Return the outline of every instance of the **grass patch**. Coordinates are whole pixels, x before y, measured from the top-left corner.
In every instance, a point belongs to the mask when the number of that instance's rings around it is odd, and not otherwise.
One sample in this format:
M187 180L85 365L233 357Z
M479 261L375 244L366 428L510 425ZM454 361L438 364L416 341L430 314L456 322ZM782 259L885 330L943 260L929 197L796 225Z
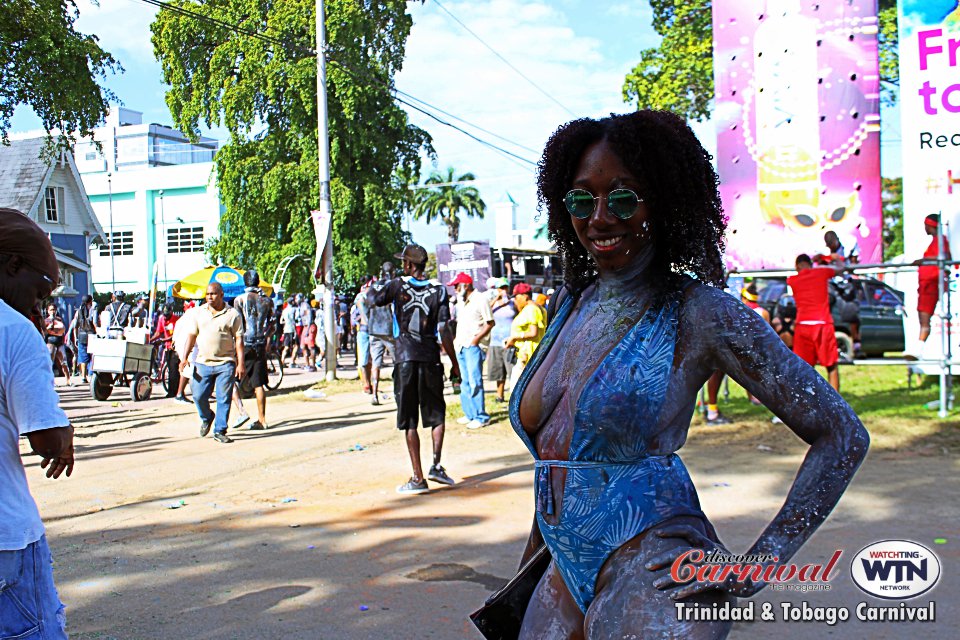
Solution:
M939 398L938 378L930 376L923 378L914 377L914 385L908 388L905 368L886 366L843 366L841 370L841 393L861 419L871 436L873 450L908 450L923 454L940 455L960 452L960 414L955 410L944 420L940 419L936 410L926 409L925 404ZM745 391L734 382L729 381L729 398L724 399L722 388L719 400L722 412L737 423L726 427L707 427L700 415L694 417L695 435L719 441L747 441L780 449L792 444L790 439L785 439L783 426L770 423L771 413L763 407L757 407L749 402ZM715 432L709 437L706 432Z

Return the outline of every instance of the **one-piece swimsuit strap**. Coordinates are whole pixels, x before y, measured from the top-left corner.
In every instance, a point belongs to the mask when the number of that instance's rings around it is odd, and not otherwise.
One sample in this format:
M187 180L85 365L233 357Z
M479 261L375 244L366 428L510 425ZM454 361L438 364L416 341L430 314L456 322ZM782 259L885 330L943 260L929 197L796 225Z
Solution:
M536 449L530 437L525 430L520 419L520 404L527 387L553 345L570 315L579 298L579 294L570 294L565 297L557 310L556 315L549 323L544 336L534 352L529 362L521 374L514 390L511 395L509 405L509 416L513 429L527 447L534 459L539 459Z

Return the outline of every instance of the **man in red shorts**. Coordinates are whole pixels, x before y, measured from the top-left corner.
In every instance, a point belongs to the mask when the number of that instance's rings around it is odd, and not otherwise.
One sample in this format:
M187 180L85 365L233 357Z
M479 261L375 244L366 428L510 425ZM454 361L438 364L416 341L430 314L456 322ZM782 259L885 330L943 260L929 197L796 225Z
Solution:
M814 267L810 255L802 254L797 257L795 262L798 274L787 279L787 283L792 289L797 311L793 344L793 350L796 355L812 366L819 364L827 369L829 384L839 392L839 358L834 326L829 303L829 281L838 273L837 269L830 267Z
M921 329L919 338L922 343L929 337L931 330L930 323L938 302L940 289L939 280L942 274L938 265L920 265L918 276L919 287L918 292L918 315ZM940 219L938 214L931 214L924 219L925 232L933 238L923 255L923 260L936 260L939 256L939 246L937 234ZM944 255L947 260L951 259L949 243L946 237L943 237L943 247Z

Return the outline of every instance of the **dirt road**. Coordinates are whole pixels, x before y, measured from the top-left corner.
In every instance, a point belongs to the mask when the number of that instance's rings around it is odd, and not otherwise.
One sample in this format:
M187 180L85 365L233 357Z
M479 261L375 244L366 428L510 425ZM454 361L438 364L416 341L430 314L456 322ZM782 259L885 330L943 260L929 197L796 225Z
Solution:
M194 409L158 399L134 405L121 390L108 403L92 403L81 388L61 388L64 405L76 426L78 461L74 477L56 482L43 479L35 458L26 458L31 485L45 521L56 562L56 579L67 609L71 637L82 639L277 638L479 638L466 616L513 573L532 518L532 466L526 451L505 423L473 433L451 424L442 462L460 484L417 497L398 496L393 489L410 475L401 436L393 427L393 402L372 408L367 395L350 390L313 402L295 390L269 400L270 431L234 433L236 443L225 446L199 436ZM908 452L873 452L835 513L800 553L797 562L820 562L844 548L846 559L870 541L907 537L932 547L935 537L949 540L936 548L944 564L943 579L927 600L937 601L937 622L932 624L872 623L738 623L732 637L956 638L960 538L958 461L954 453L919 454ZM736 437L736 426L719 430L696 426L682 454L699 489L702 503L729 549L745 551L780 505L805 450L787 431L758 450L756 441ZM845 558L829 592L802 595L764 590L757 602L788 602L854 607L867 598L851 582ZM284 385L304 388L318 374L293 373Z

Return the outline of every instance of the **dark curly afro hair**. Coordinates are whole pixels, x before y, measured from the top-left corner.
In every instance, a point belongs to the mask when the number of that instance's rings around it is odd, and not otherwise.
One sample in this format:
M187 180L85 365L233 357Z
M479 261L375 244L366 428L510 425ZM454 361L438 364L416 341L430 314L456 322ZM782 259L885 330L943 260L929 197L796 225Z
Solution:
M645 188L641 195L650 212L651 234L655 249L652 280L660 285L662 294L678 291L685 273L706 284L722 286L724 279L723 253L726 222L718 190L718 178L707 152L684 121L670 112L644 110L600 119L578 119L561 126L547 142L539 167L538 180L539 210L547 209L549 237L555 244L562 259L565 283L574 291L582 291L597 275L596 263L578 239L563 201L572 184L579 162L586 148L604 139Z

